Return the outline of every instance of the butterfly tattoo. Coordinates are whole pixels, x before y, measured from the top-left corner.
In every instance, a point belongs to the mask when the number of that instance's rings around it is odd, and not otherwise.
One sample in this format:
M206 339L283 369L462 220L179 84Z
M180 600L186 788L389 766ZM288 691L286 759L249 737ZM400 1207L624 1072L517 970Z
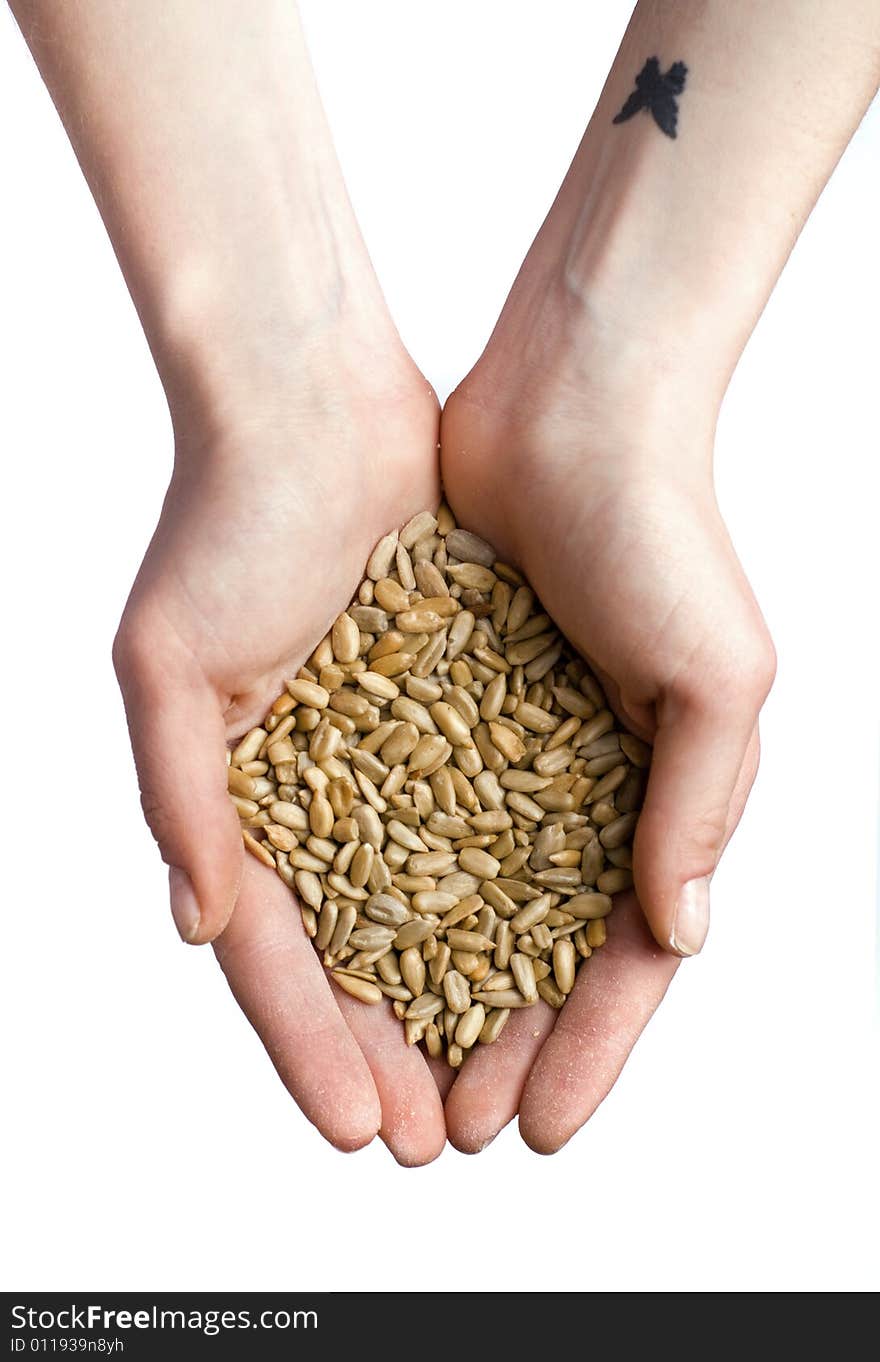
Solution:
M687 66L681 61L674 62L666 73L661 73L658 57L650 57L636 77L636 87L612 121L615 125L627 121L640 111L650 112L661 131L674 140L677 135L678 109L677 98L684 90L687 74Z

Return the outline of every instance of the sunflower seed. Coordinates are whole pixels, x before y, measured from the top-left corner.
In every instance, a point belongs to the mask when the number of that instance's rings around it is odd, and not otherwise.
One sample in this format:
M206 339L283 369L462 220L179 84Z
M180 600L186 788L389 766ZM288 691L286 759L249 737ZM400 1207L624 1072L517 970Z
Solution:
M555 941L552 950L553 972L556 984L561 992L566 995L571 992L574 985L576 964L575 959L575 948L569 940L563 938Z
M456 969L447 969L442 978L442 986L447 1006L455 1013L460 1014L465 1013L470 1005L471 998L470 987L464 976Z
M480 1002L471 1005L461 1017L455 1029L455 1043L465 1050L475 1044L481 1033L486 1017L486 1010L484 1005Z
M443 1050L443 1043L438 1028L433 1022L429 1022L426 1027L425 1032L425 1041L428 1054L433 1058L438 1058L442 1056Z
M486 1019L478 1039L480 1044L492 1044L498 1039L510 1015L509 1009L505 1008L489 1009L486 1015Z
M612 895L631 888L633 884L633 874L628 868L615 868L604 871L598 876L596 883L601 893L607 895Z
M651 749L649 745L636 737L627 733L621 733L619 740L621 749L632 765L640 769L645 768L649 765L651 757Z
M534 1005L533 1001L526 999L516 988L491 992L484 992L480 990L476 990L470 995L473 1001L482 1003L486 1006L508 1009L518 1009Z
M463 930L456 928L448 928L447 933L447 939L451 948L455 950L477 952L494 949L494 941L480 933Z
M435 1016L442 1011L445 1005L443 998L431 992L424 992L407 1006L405 1017L410 1020L427 1020Z
M495 563L495 554L493 549L484 541L470 531L454 528L446 535L446 544L447 552L461 562L470 562L480 564L490 568Z
M566 996L558 987L554 981L548 977L538 982L537 987L537 991L541 999L546 1002L551 1006L557 1009L561 1008L565 1001Z
M358 977L344 974L334 970L331 976L337 985L352 996L362 1002L374 1004L382 1001L382 993L378 985Z
M607 931L606 924L604 919L597 919L588 923L586 930L586 940L588 945L592 950L602 946L606 942Z
M371 951L391 944L396 934L396 929L377 924L372 926L356 930L351 933L348 943L357 950Z
M398 543L398 536L397 531L384 536L378 543L372 553L367 563L366 574L374 583L386 577L394 564Z
M527 956L515 951L510 960L510 968L514 978L516 986L525 999L530 1002L535 1000L537 996L535 975L532 960Z
M402 978L413 997L419 997L424 990L426 975L425 963L420 951L415 945L401 952L399 959L399 965Z
M242 834L243 841L246 848L255 858L261 861L271 869L276 869L276 863L270 849L263 843L254 838L251 834L243 829Z
M420 945L432 935L436 923L430 917L411 920L403 924L399 929L394 939L394 944L398 951L402 951L411 946Z

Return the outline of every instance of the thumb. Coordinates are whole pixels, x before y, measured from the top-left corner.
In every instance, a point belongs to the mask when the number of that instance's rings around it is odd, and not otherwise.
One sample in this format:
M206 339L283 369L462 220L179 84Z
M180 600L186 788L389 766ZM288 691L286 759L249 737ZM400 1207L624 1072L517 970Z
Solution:
M762 661L736 682L706 690L679 686L658 704L658 724L645 802L637 826L634 847L634 881L640 903L658 944L680 955L690 956L702 949L709 927L709 880L725 843L730 804L762 703L772 683L772 663Z
M225 728L217 697L196 660L176 640L170 643L124 622L114 644L113 657L123 696L145 818L168 866L172 914L182 939L197 945L214 939L227 924L236 900L242 869L243 851L238 817L227 795Z

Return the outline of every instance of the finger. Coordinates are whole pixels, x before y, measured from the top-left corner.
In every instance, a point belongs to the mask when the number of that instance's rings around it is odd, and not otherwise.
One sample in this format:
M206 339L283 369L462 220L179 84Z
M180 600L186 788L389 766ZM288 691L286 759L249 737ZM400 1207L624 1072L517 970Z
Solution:
M446 1121L450 1142L463 1153L478 1153L516 1116L524 1085L536 1056L553 1028L556 1017L555 1011L542 1001L528 1008L512 1012L499 1038L489 1046L479 1046L468 1056L453 1085L446 1101Z
M616 1080L634 1044L663 997L680 961L660 948L651 935L634 894L622 896L608 922L608 940L580 969L575 986L527 1077L520 1105L520 1135L537 1153L552 1153L562 1147L598 1107Z
M406 1045L401 1024L387 1005L366 1006L334 985L334 995L341 1013L357 1041L371 1071L380 1101L382 1117L379 1134L399 1164L406 1166L419 1166L429 1163L441 1153L446 1141L446 1131L442 1102L434 1079L419 1048Z
M114 647L114 660L121 687L146 819L169 870L172 914L181 937L192 944L210 941L226 926L235 904L244 859L238 818L226 791L225 729L218 699L195 660L176 645L158 646L149 632L140 627L123 627Z
M750 670L732 690L727 682L700 692L679 685L658 703L658 724L644 807L639 818L634 845L634 880L640 903L658 944L680 955L693 955L702 948L709 924L709 880L720 854L734 791L770 680L762 673Z
M258 1034L281 1079L305 1115L333 1145L342 1150L354 1150L370 1142L383 1123L379 1099L369 1067L339 1009L324 970L303 929L296 901L282 881L250 857L245 867L236 911L224 932L214 943L215 953L235 997Z

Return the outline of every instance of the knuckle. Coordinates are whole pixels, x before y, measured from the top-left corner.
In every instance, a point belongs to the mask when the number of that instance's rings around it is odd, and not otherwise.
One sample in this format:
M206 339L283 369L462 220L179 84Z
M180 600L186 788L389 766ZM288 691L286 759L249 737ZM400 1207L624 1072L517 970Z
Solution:
M763 703L770 691L775 681L777 670L777 656L774 644L769 634L766 630L759 641L757 654L754 660L753 680Z
M124 622L121 622L114 637L111 649L112 662L117 679L121 685L128 669L129 645Z
M756 635L738 650L737 655L729 670L729 689L728 694L731 699L737 696L746 698L760 708L770 691L776 674L776 659L775 650L768 634Z
M111 652L114 669L120 685L124 687L127 681L142 674L146 669L153 652L155 640L151 631L139 620L126 611L123 615L113 641Z
M278 960L283 960L288 953L288 948L267 929L252 936L244 936L236 932L221 934L216 941L217 958L224 972L239 977L266 977Z
M117 678L124 695L131 690L138 696L146 690L153 690L164 684L168 677L193 673L193 659L164 618L162 610L152 601L138 600L136 605L128 604L120 621L111 649L112 660Z
M740 640L736 646L714 651L678 677L672 689L677 702L689 708L712 714L751 707L757 712L763 704L773 684L776 673L776 653L769 635L764 631Z
M726 830L727 816L726 808L715 807L703 811L692 820L687 830L688 844L688 856L691 862L690 874L709 874L714 869Z
M639 821L635 836L636 882L647 874L649 880L673 874L687 879L709 875L714 871L724 842L727 828L727 806L714 800L701 808L688 810L671 823L668 809L647 806Z

